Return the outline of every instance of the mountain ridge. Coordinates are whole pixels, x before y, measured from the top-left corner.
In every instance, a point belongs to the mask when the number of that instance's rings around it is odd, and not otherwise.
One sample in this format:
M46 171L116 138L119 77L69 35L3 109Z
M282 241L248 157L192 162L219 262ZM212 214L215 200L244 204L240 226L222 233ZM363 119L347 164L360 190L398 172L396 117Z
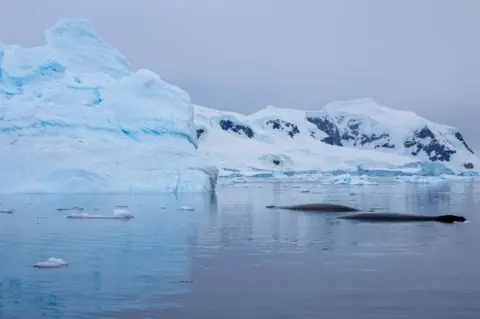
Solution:
M390 155L394 163L402 156L404 164L412 161L442 164L456 172L468 172L480 167L478 158L463 137L459 129L453 126L436 123L418 115L414 112L398 110L381 105L370 98L352 100L331 102L318 110L302 110L291 108L280 108L269 104L264 108L246 115L230 111L221 111L194 104L194 114L200 151L204 150L213 158L215 153L220 157L229 157L228 151L214 145L224 140L236 144L238 148L242 148L246 158L251 154L256 154L257 159L251 158L250 168L280 169L283 157L285 162L291 162L290 168L294 168L299 159L291 159L284 151L303 150L313 152L338 152L341 147L352 152L340 151L345 156L338 158L349 163L356 157L371 157L374 163L377 157L382 158L382 163L390 162L384 155ZM258 149L266 146L272 160L270 168L258 157L262 157ZM310 168L329 169L328 165L315 165L315 155L310 162ZM308 160L300 160L304 164Z

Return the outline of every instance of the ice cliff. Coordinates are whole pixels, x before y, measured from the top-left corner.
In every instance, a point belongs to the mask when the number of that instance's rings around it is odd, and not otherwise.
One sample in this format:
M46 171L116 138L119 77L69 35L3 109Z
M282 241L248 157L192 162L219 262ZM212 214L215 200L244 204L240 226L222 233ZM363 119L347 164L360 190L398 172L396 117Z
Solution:
M177 87L165 82L156 74L147 70L134 71L123 55L99 37L90 23L79 19L63 19L45 33L46 45L40 47L24 48L14 45L0 45L0 178L0 192L186 192L209 192L214 190L218 172L217 168L202 160L197 151L197 138L192 105L188 94Z

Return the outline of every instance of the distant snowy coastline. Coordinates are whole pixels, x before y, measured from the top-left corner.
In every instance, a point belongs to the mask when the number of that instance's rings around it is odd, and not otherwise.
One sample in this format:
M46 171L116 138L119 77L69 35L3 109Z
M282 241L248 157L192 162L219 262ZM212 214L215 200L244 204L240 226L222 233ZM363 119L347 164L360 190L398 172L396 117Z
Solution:
M379 105L372 98L330 103L318 111L307 111L269 106L255 113L248 115L216 110L195 105L195 121L198 139L199 151L204 157L216 163L220 170L220 176L224 178L233 177L266 178L326 174L336 175L348 173L357 176L361 175L382 177L407 176L475 176L479 174L480 162L457 128L432 122L411 112L395 110Z

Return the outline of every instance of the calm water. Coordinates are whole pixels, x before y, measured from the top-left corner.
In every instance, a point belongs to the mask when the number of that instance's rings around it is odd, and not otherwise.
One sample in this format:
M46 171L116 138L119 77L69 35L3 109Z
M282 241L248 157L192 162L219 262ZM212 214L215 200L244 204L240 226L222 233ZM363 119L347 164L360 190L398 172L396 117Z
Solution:
M480 228L479 224L480 190L475 184L458 182L429 185L402 184L373 186L322 186L280 183L235 185L219 188L216 196L185 195L181 197L144 195L140 196L111 195L107 196L2 196L0 208L16 208L14 215L0 214L0 318L311 318L429 318L442 319L480 318ZM357 207L426 214L455 213L466 216L472 223L447 225L432 223L394 224L372 224L333 219L326 215L265 209L264 205L309 202L317 201L339 202ZM70 212L58 212L57 208L77 206L85 208L84 212L110 214L117 205L125 205L137 216L132 220L70 220L63 217ZM69 263L69 267L57 269L36 269L31 265L52 257L61 258ZM176 210L183 205L193 206L195 211ZM311 193L301 193L307 187Z

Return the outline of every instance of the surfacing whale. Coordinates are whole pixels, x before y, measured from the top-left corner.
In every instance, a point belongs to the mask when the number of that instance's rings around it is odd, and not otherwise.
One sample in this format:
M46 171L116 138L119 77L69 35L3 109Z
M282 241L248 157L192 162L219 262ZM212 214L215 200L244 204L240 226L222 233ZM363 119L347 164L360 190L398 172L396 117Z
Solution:
M282 209L302 211L321 212L353 212L361 210L351 207L342 205L325 203L310 203L308 204L304 204L292 205L282 206L270 205L265 208L277 208Z
M359 213L355 214L337 217L343 219L356 220L360 221L375 222L413 222L432 221L446 223L460 222L464 222L467 220L463 216L449 215L428 216L424 215L405 214L397 213Z

